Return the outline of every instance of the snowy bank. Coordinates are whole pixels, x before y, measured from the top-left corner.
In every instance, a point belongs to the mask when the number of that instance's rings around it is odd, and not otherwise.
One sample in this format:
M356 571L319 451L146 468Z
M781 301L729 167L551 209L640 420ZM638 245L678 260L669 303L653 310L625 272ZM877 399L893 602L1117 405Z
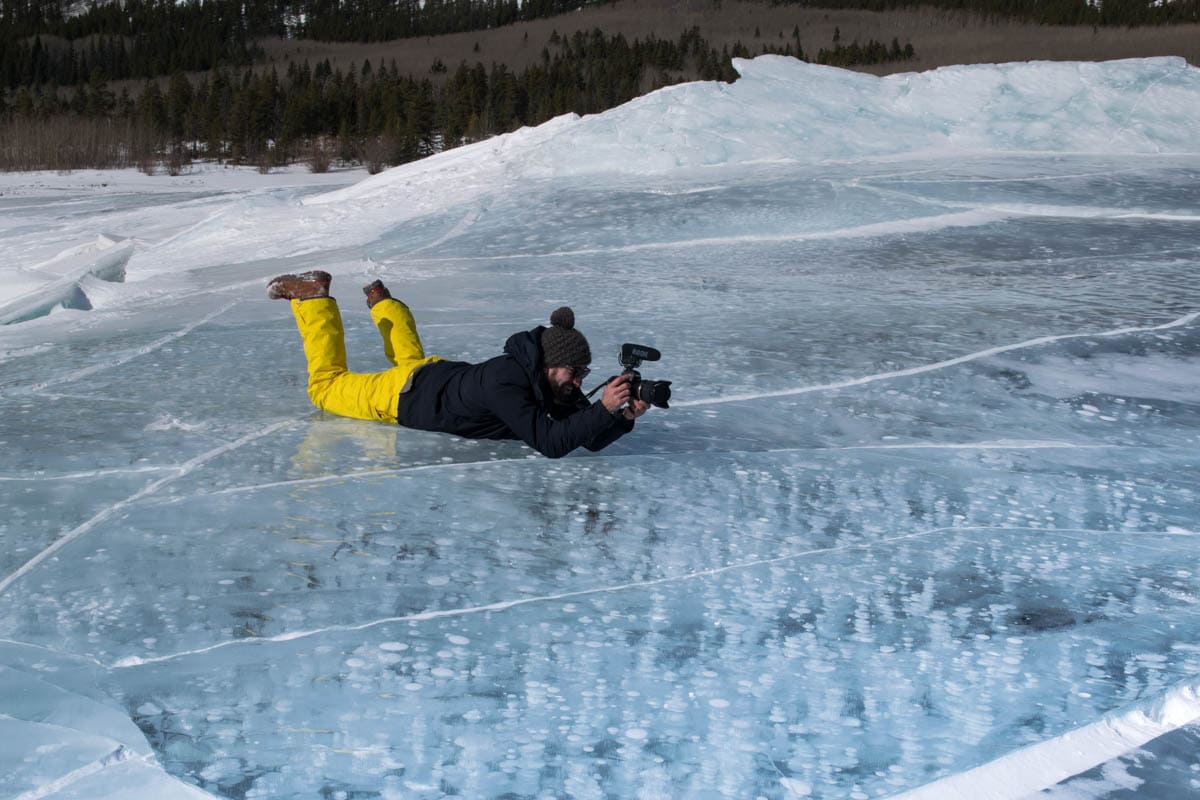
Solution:
M734 59L740 77L735 83L697 82L667 87L600 114L584 117L571 115L387 171L348 188L308 200L314 205L369 198L399 187L438 186L440 196L467 193L483 175L506 175L510 180L576 176L601 173L658 174L678 169L772 162L816 162L911 155L947 156L978 152L1200 154L1200 70L1172 57L1101 62L1043 62L959 66L879 77L779 56L762 56L752 60Z

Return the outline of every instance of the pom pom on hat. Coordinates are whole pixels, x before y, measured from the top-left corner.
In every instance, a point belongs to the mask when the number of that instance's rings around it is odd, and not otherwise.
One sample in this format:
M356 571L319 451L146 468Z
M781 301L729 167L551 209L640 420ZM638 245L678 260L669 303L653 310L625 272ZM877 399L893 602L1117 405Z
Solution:
M574 328L575 320L573 311L569 306L564 306L557 309L551 314L550 319L551 325L561 327L570 330Z
M548 367L573 366L584 366L590 364L592 359L588 343L583 334L574 329L575 319L573 311L570 307L564 306L555 310L550 317L551 327L544 329L541 335L544 365Z

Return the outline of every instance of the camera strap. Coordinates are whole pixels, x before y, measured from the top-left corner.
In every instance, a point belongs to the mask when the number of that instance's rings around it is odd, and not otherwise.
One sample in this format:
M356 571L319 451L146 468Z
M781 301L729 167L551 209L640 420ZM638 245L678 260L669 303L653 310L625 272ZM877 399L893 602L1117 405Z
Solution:
M595 394L609 384L617 376L612 376L607 379L585 395L586 398L589 399Z

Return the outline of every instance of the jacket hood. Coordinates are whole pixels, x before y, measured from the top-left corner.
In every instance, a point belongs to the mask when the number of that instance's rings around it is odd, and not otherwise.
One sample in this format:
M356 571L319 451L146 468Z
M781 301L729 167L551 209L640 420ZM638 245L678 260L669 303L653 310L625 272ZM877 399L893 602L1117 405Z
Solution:
M540 388L540 369L543 358L540 342L545 326L539 326L529 331L523 331L515 333L509 337L504 346L504 353L515 359L529 377L532 385Z
M531 330L519 332L510 336L504 346L504 353L515 360L528 377L538 404L552 402L557 405L561 402L548 395L544 390L541 370L544 359L541 344L541 336L546 327L539 326ZM586 406L587 400L578 388L575 392L576 402L583 401Z

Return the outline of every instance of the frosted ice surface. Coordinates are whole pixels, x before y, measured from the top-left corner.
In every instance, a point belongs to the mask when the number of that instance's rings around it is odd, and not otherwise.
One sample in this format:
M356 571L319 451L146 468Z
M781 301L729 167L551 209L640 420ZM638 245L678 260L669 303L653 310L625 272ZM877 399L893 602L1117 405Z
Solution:
M178 197L122 195L123 234L139 241L119 291L89 311L66 309L0 329L0 646L1 713L23 732L0 737L1 794L93 798L175 779L168 791L234 797L881 797L912 789L1162 697L1200 677L1198 457L1200 453L1199 186L1196 105L1197 71L1177 61L964 68L886 80L762 59L740 63L744 83L677 88L594 118L565 119L315 196L316 186ZM286 305L262 297L266 277L318 265L334 272L353 369L382 369L385 360L357 287L378 275L413 307L430 352L481 360L561 303L573 304L604 376L622 340L644 341L665 352L644 374L674 380L678 402L602 453L549 462L514 442L480 442L332 418L309 408L300 345ZM1136 779L1143 797L1180 797L1194 788L1194 723L1050 790L1117 792ZM27 194L19 221L0 221L0 246L32 265L112 227L100 205L71 217L80 237L40 241L33 232L91 189ZM954 94L1004 99L994 114L935 136ZM803 127L808 110L770 129L754 112L800 94L828 125ZM619 153L585 176L567 145L584 154ZM871 111L855 126L834 88ZM675 133L637 120L674 114Z

